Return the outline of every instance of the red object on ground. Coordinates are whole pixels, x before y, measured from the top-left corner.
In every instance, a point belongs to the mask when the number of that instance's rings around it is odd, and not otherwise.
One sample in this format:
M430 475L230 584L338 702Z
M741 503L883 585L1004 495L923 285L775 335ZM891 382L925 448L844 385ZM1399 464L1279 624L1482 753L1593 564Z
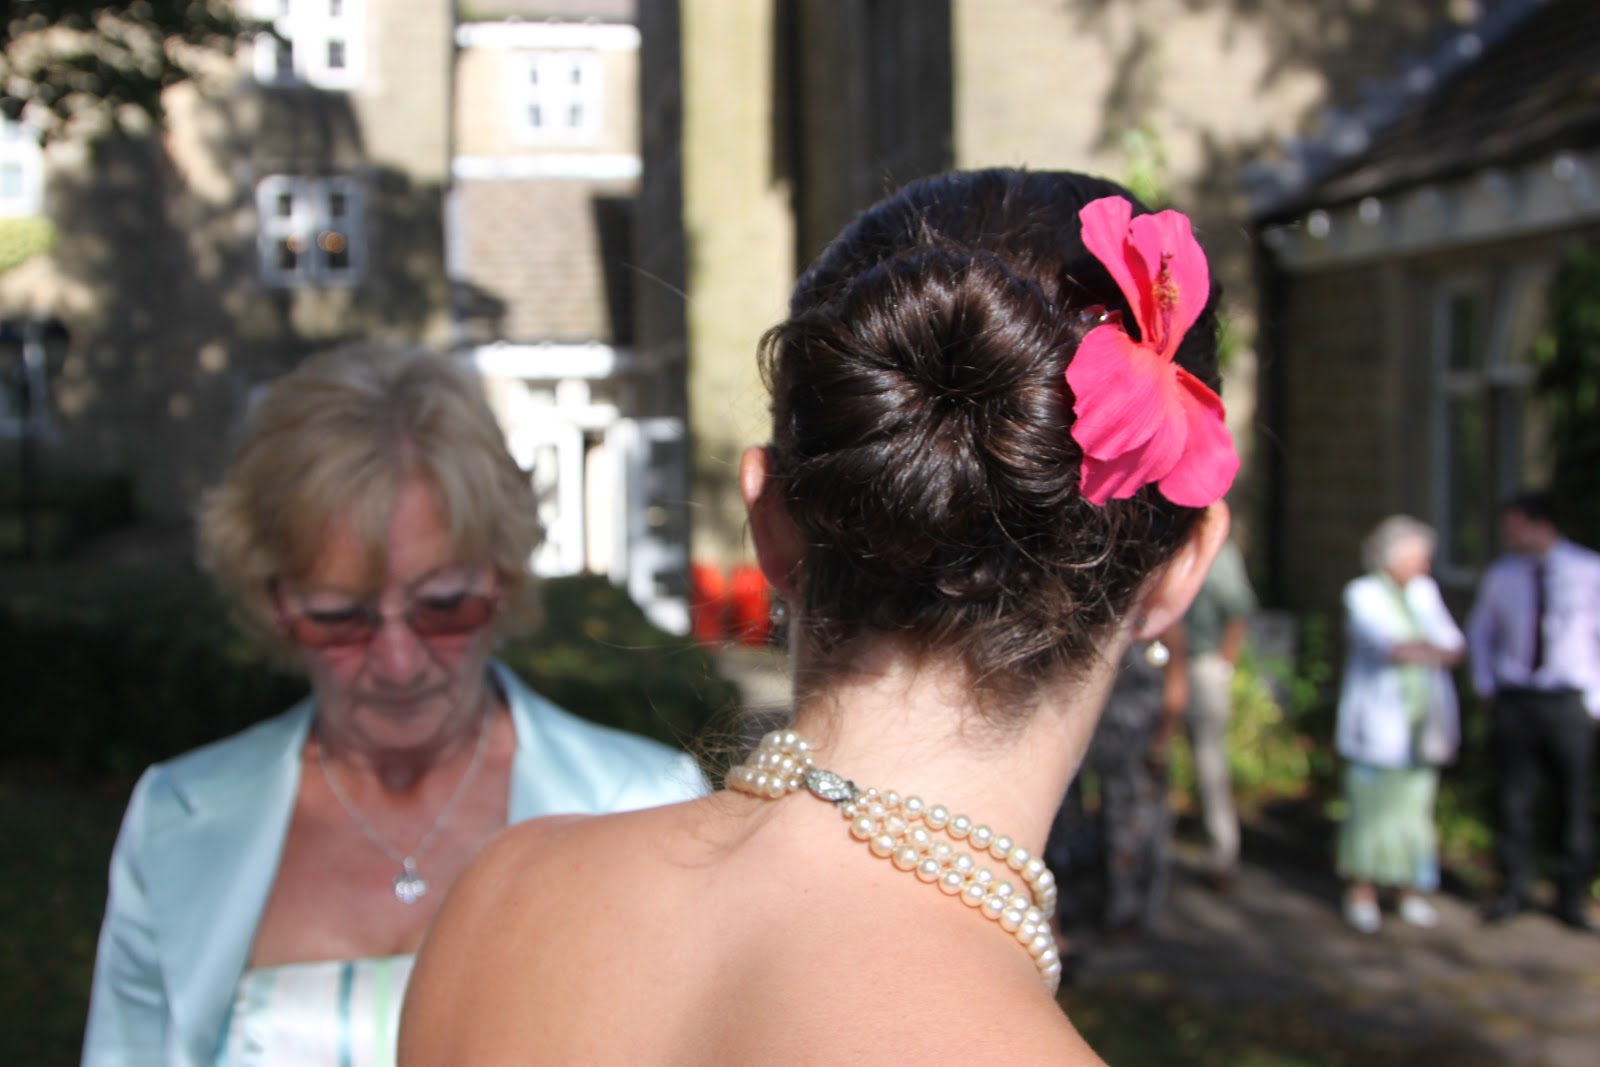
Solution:
M730 618L729 587L724 575L718 568L706 563L692 563L690 569L690 610L691 632L695 640L703 644L722 644L728 639Z
M771 589L758 566L748 564L735 566L731 572L729 586L732 620L732 637L740 644L751 646L766 645L771 639L772 629L771 606Z

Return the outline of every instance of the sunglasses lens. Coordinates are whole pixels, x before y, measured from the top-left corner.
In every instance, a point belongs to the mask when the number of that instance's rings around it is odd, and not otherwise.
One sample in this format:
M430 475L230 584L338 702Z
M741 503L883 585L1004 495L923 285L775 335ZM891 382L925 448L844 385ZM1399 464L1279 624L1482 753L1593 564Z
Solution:
M303 615L291 621L289 635L292 641L308 648L328 648L360 645L370 641L375 631L372 621L364 616L327 616Z
M497 597L481 594L461 594L445 598L421 599L415 603L408 616L409 625L418 636L459 636L479 629L490 621L498 607Z

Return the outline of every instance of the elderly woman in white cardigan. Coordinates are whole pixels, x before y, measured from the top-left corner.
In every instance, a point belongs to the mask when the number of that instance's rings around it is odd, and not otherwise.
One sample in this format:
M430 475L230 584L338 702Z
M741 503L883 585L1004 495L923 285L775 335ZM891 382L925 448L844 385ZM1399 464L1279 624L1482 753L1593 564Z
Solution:
M1429 572L1436 536L1430 526L1400 514L1382 521L1363 543L1363 560L1369 571L1344 589L1348 652L1343 675L1336 734L1337 749L1346 761L1345 786L1348 813L1339 835L1337 861L1340 875L1348 881L1343 910L1347 922L1360 933L1376 933L1382 924L1377 888L1395 889L1399 918L1412 925L1429 928L1437 923L1437 912L1423 895L1437 888L1438 868L1434 808L1439 766L1453 760L1460 738L1458 706L1449 670L1461 657L1465 642Z

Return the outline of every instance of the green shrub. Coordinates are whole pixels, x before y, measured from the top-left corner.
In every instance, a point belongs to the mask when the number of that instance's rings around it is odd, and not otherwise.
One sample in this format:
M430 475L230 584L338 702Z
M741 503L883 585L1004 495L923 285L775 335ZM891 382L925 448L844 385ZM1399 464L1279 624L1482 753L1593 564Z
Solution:
M34 527L35 559L62 560L94 537L131 526L137 518L132 482L127 474L97 474L52 471L40 473L29 492ZM19 470L13 465L0 466L0 558L20 558L25 547L23 487Z
M554 702L582 716L692 750L709 729L715 729L737 710L739 691L719 674L709 654L689 639L671 635L654 626L621 588L596 575L546 581L543 586L546 622L536 634L507 642L498 654L519 674Z
M1230 684L1233 713L1229 722L1227 750L1237 803L1246 815L1276 801L1317 795L1332 780L1331 765L1332 734L1329 687L1332 675L1324 622L1313 616L1296 624L1299 642L1294 659L1258 656L1247 644ZM1192 794L1194 786L1191 754L1184 745L1176 749L1171 767L1172 783L1181 794Z
M1302 802L1294 806L1320 812L1319 827L1343 818L1342 761L1334 746L1338 682L1331 628L1324 617L1310 614L1297 622L1298 645L1293 658L1258 658L1247 648L1233 679L1234 714L1230 722L1228 749L1237 803L1245 820L1284 801ZM1487 718L1460 678L1463 741L1458 761L1442 771L1436 811L1442 863L1471 889L1485 886L1491 873L1493 774ZM1193 772L1186 746L1174 751L1171 782L1181 798L1193 790Z
M62 567L0 572L0 676L8 680L7 714L0 718L0 751L7 766L80 780L128 777L150 763L218 738L279 712L305 693L304 681L274 669L229 623L223 606L198 574L191 571ZM584 577L546 582L547 620L540 633L508 642L500 653L517 672L558 703L587 718L687 747L716 713L734 708L736 690L717 674L705 652L652 626L624 594L603 579Z

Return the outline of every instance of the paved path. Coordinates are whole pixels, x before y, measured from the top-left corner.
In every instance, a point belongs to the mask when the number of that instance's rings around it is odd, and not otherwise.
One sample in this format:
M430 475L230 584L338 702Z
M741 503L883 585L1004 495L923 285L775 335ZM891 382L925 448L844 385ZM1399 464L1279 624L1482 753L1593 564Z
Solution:
M1438 898L1441 926L1428 932L1407 927L1390 915L1379 935L1368 937L1349 931L1338 914L1338 884L1326 867L1306 860L1316 849L1274 847L1270 826L1247 829L1244 865L1232 896L1219 897L1194 876L1192 846L1182 843L1169 911L1151 937L1127 945L1087 945L1079 982L1117 985L1148 994L1180 996L1195 1003L1235 1008L1279 1007L1317 1027L1409 1044L1444 1039L1483 1051L1485 1061L1513 1067L1600 1067L1600 935L1576 933L1541 914L1528 914L1491 929L1479 924L1473 903L1448 896ZM769 651L739 649L719 657L724 673L743 688L747 704L768 717L782 709L787 692L782 657Z
M1166 917L1151 938L1130 945L1089 945L1080 981L1122 984L1148 992L1181 995L1198 1003L1240 1007L1278 1007L1321 1028L1399 1042L1450 1041L1483 1051L1485 1061L1514 1067L1595 1067L1600 1064L1600 936L1575 933L1544 915L1527 914L1498 927L1483 927L1471 902L1440 896L1441 926L1427 931L1410 928L1388 914L1380 934L1368 937L1349 930L1338 915L1338 883L1324 871L1252 861L1248 846L1235 892L1225 899L1180 870Z

